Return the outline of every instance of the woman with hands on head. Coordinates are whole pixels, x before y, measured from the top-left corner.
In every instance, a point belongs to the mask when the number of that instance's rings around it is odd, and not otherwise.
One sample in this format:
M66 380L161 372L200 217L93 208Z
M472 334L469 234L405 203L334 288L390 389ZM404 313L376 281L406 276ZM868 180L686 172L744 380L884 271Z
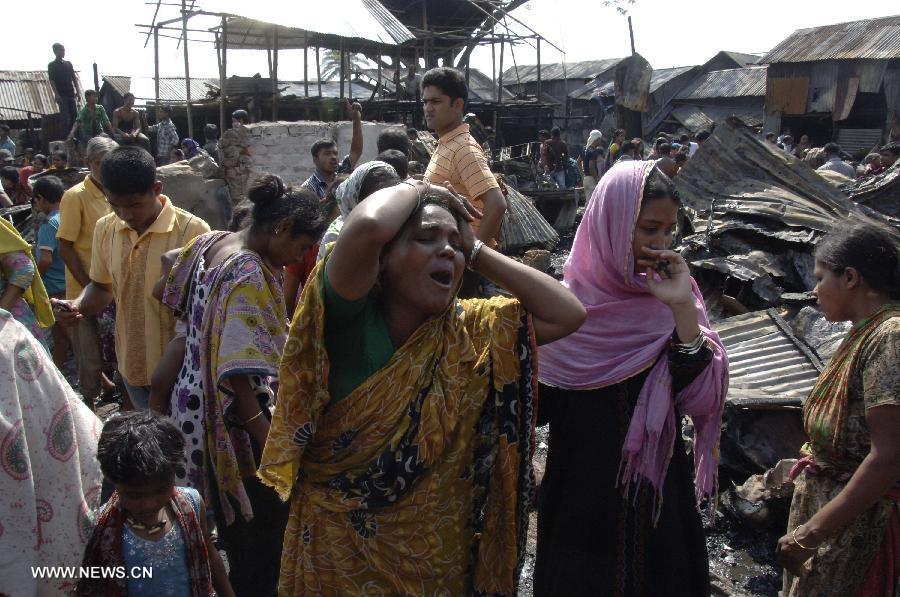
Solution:
M292 504L284 543L279 590L281 594L423 594L514 593L524 552L528 508L532 497L531 462L535 408L536 345L560 338L580 327L586 313L576 298L551 277L503 256L475 240L470 224L480 214L463 198L447 189L414 180L375 192L349 214L337 242L312 273L294 319L282 362L279 398L258 476ZM459 301L456 296L466 266L506 288L515 297Z
M727 386L727 362L723 345L709 327L702 297L682 256L671 250L680 203L669 178L651 161L632 161L615 164L600 182L589 203L564 268L564 285L582 301L589 316L578 332L540 349L540 423L550 423L549 455L539 497L538 546L534 580L534 595L703 595L709 592L708 557L697 505L703 498L715 495L720 417ZM681 416L693 419L695 483L681 435Z

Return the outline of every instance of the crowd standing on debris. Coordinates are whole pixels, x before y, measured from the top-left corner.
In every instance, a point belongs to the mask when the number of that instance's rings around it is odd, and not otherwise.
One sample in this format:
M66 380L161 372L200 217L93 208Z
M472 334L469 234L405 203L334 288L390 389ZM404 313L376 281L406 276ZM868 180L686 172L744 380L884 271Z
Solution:
M0 401L4 478L0 543L0 575L13 591L87 595L150 594L237 595L515 593L521 571L529 511L538 506L535 595L708 595L711 574L699 509L716 504L720 422L728 383L728 360L685 259L673 249L681 207L672 179L701 154L711 132L630 139L623 128L567 144L559 127L539 132L538 175L561 190L584 189L587 204L560 282L496 250L508 204L504 186L491 170L490 151L473 136L464 75L445 67L408 75L404 93L422 100L425 122L438 138L433 156L421 151L417 129L387 129L377 137L377 158L363 163L362 105L346 102L354 134L345 154L331 138L308 146L315 170L297 189L270 173L253 181L224 232L177 206L163 193L156 167L200 155L219 159L219 127L206 125L203 143L179 136L169 106L158 106L156 124L147 126L129 93L110 119L90 89L79 112L77 80L61 44L48 70L70 141L89 169L83 181L65 190L66 153L20 152L0 123L2 206L29 204L42 216L33 248L10 222L0 217L0 368L9 387ZM803 407L809 441L798 465L788 530L778 543L786 595L888 595L898 587L900 422L900 253L892 237L872 225L831 232L816 251L816 296L828 320L855 323ZM833 142L820 149L787 131L764 134L771 149L805 160L822 159L818 170L850 179L895 169L900 148L891 142L858 166ZM153 578L34 579L28 566L39 561L60 565L154 567ZM539 491L533 486L534 425L550 424L549 456ZM116 396L118 379L125 386L121 412L102 423L91 411ZM71 349L76 365L80 400L61 375ZM683 416L689 418L693 464L684 442ZM250 125L248 112L236 110L231 126Z

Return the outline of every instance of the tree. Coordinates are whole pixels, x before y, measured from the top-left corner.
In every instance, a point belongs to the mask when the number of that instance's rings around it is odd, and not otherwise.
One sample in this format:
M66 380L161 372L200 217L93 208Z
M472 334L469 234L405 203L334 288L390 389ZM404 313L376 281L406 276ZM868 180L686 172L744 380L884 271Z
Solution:
M341 72L341 52L338 50L326 50L323 54L321 64L321 71L322 79L326 81L338 79ZM346 53L348 72L345 72L345 77L352 79L361 74L367 65L365 58L361 55L352 53Z

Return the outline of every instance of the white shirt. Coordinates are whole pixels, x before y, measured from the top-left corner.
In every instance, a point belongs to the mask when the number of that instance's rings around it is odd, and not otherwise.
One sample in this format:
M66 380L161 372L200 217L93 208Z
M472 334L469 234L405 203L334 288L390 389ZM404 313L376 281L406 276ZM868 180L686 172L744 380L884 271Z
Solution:
M842 161L837 155L828 160L825 164L818 168L817 171L833 171L846 176L851 179L856 179L856 172L853 166Z

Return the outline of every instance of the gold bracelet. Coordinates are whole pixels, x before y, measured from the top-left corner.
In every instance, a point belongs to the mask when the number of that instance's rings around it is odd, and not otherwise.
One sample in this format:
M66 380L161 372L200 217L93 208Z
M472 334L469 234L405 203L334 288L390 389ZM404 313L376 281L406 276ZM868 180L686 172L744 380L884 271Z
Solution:
M249 419L243 422L244 427L245 426L256 419L262 416L264 411L260 410L257 414L253 416Z
M796 533L802 525L799 525L792 531L791 536L792 540L796 545L802 549L810 551L816 550L817 548L806 547L799 542L796 537Z

